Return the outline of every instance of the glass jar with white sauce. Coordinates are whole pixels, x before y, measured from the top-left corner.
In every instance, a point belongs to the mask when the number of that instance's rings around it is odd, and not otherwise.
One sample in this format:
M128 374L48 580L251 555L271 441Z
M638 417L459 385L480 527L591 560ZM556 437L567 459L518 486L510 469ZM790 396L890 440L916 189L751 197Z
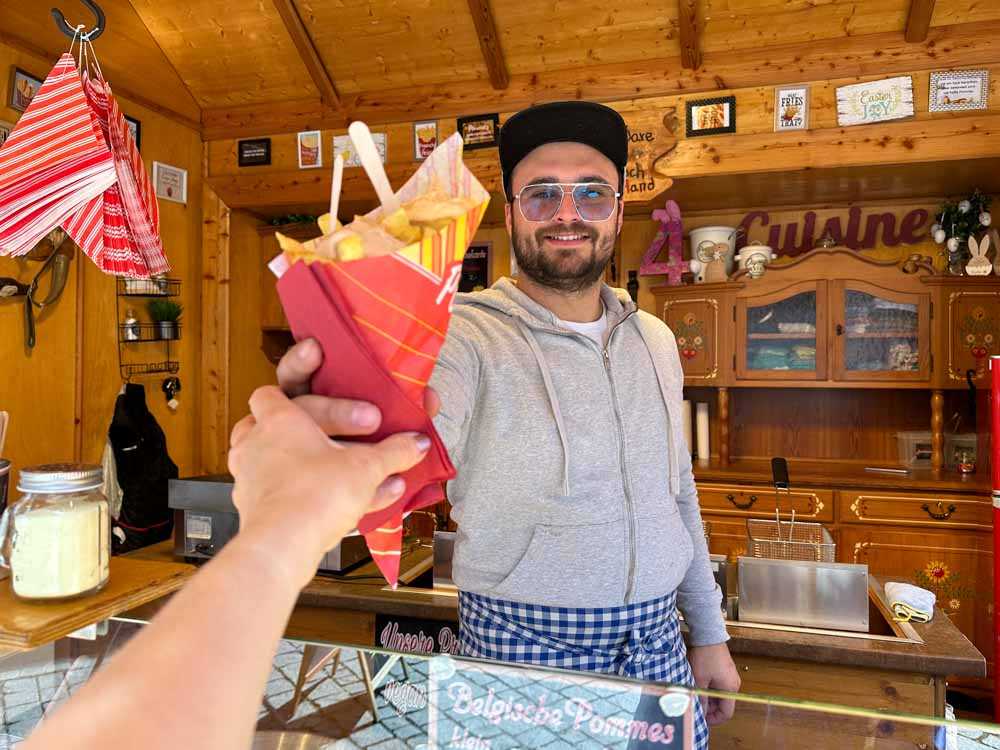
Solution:
M20 472L17 488L23 495L7 509L0 521L0 566L10 568L12 590L22 600L62 600L94 593L105 586L109 577L110 542L109 533L109 505L102 491L102 470L100 466L66 463L27 467Z

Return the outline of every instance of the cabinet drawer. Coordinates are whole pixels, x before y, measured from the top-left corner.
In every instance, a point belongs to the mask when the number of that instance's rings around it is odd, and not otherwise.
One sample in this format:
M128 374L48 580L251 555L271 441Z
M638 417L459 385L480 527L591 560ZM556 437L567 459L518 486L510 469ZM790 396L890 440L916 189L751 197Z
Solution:
M780 493L777 497L773 488L767 487L698 483L697 487L701 507L704 512L745 517L774 517L776 504L780 503L781 517L790 517L791 511L795 510L797 520L833 521L833 492L829 490L794 490L790 493Z
M992 506L990 502L966 497L928 494L890 493L843 491L842 496L842 521L846 523L871 523L928 527L956 528L992 531Z

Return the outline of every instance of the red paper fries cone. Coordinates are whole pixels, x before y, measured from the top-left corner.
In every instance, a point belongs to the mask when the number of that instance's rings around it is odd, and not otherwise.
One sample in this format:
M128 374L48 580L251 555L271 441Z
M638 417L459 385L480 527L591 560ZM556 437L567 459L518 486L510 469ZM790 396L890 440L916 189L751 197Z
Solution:
M455 477L455 470L423 406L424 393L446 335L462 259L485 211L489 196L461 162L461 137L455 135L439 147L397 194L402 204L445 190L449 199L472 199L458 204L473 206L398 252L350 261L306 263L298 260L279 277L278 291L295 339L316 338L324 353L324 361L312 380L313 393L372 402L381 409L383 417L378 433L368 438L373 442L400 432L418 432L430 436L433 446L423 461L402 476L406 482L405 495L391 507L365 516L358 525L380 570L392 586L397 583L402 535L402 518L407 512L439 502L443 497L442 483ZM380 208L366 217L376 223L381 219Z

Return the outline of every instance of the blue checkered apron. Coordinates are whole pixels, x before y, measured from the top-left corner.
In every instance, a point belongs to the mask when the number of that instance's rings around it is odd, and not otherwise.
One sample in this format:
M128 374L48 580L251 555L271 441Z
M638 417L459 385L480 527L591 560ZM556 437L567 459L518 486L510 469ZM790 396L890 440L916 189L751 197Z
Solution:
M645 602L606 608L576 608L550 607L502 600L459 591L460 650L463 655L493 660L618 675L644 681L654 681L674 685L695 686L680 630L675 593ZM700 702L695 700L695 726L694 749L706 750L709 733Z

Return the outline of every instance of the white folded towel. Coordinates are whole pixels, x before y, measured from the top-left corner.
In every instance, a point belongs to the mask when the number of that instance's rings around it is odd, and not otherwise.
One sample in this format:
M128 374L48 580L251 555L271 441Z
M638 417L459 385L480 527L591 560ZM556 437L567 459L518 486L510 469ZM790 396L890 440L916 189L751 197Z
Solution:
M933 616L936 599L936 595L931 591L907 583L895 582L885 583L885 593L897 621L911 621L921 623L929 622Z

